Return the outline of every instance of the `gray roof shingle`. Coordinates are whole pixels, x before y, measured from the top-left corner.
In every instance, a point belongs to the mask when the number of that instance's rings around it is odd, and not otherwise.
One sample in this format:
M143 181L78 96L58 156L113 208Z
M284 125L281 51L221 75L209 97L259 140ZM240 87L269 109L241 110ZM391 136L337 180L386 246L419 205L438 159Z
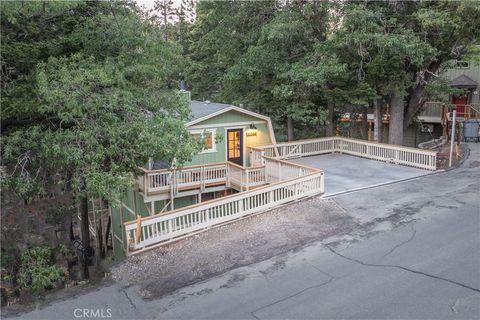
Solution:
M469 77L465 75L462 75L454 79L450 82L450 87L461 88L476 88L478 84L473 80Z
M229 104L215 103L210 102L206 101L198 101L192 100L190 104L191 112L191 116L190 121L196 120L214 113L221 110L231 107L232 105Z

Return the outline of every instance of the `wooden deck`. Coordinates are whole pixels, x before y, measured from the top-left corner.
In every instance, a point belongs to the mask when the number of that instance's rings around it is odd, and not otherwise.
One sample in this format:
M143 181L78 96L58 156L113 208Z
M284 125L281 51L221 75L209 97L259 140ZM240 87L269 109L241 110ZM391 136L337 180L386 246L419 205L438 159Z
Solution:
M292 159L296 158L337 152L374 160L382 161L429 170L436 170L436 152L432 151L395 145L384 144L349 138L337 137L329 137L325 138L302 140L252 148L252 163L257 164L262 164L262 157L269 156L279 159Z
M172 196L181 191L197 188L204 190L210 186L222 185L231 188L235 188L241 192L221 198L158 214L128 222L124 224L128 245L126 249L126 255L135 254L191 235L215 226L231 222L248 215L268 210L289 202L313 195L324 193L325 180L323 170L291 162L286 160L328 153L343 153L359 157L428 170L436 170L436 152L400 146L375 143L340 137L323 138L304 140L257 147L251 149L251 162L254 166L247 168L228 162L199 166L185 167L180 170L143 170L144 174L138 181L140 190L146 195L152 195L170 192Z
M250 168L245 167L229 162L224 162L198 166L190 166L179 169L169 170L170 169L152 170L141 168L143 175L139 176L137 182L139 190L146 198L162 194L170 194L173 198L183 191L187 191L197 189L205 192L209 187L222 186L235 189L238 191L246 191L270 183L266 180L265 171L265 166Z

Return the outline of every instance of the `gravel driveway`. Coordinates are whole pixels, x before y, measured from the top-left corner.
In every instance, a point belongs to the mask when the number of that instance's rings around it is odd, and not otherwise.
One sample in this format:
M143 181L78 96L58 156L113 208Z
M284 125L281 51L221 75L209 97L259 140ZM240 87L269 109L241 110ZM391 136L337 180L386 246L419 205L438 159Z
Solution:
M141 288L140 292L144 298L157 298L187 285L204 280L232 269L265 260L288 251L300 248L313 241L317 241L328 237L346 235L358 226L357 222L334 202L315 197L288 205L223 226L196 235L129 258L112 269L112 277L124 286L136 285Z

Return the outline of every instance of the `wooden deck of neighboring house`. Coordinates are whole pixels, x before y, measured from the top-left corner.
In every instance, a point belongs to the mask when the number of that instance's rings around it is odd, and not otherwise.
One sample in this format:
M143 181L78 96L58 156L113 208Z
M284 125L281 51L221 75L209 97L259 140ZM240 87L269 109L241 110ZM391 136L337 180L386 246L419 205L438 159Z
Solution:
M457 110L456 122L460 123L466 120L471 120L473 119L480 120L480 103L458 104L449 104L436 101L427 101L424 105L422 110L418 116L418 120L425 127L420 130L433 133L433 130L428 127L436 125L441 126L441 130L439 129L443 136L448 136L449 125L453 120L453 110ZM348 112L342 114L340 118L340 122L351 122L358 123L363 122L363 115L359 113L354 113ZM372 113L368 113L366 121L368 126L367 141L373 141L375 121L375 115ZM388 125L390 120L388 108L382 116L382 125ZM337 126L337 133L340 133L341 129ZM351 135L350 131L345 133Z

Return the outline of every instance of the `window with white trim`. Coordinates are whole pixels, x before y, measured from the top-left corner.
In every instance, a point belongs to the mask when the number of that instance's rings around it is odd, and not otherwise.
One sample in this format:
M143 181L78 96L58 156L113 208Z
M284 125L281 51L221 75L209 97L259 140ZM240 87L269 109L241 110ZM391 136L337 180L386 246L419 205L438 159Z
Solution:
M216 148L215 137L216 129L210 129L208 130L199 130L191 131L190 133L194 139L198 140L199 141L203 141L204 145L204 149L199 153L217 152Z

